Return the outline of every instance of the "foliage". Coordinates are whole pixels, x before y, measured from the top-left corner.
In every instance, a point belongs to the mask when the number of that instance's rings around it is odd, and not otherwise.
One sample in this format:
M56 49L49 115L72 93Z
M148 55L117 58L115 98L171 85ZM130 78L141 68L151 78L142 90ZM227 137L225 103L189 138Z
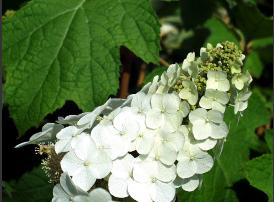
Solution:
M192 51L199 55L199 47L204 46L209 42L215 44L227 40L237 43L241 48L246 56L244 68L249 71L253 78L253 91L248 108L242 117L233 118L233 109L227 109L225 117L226 121L230 126L230 132L226 142L216 150L216 154L222 151L212 170L203 177L203 182L200 189L192 193L179 191L177 197L178 201L196 202L209 201L219 202L224 201L231 202L243 200L238 196L241 191L248 196L244 190L234 190L233 185L243 179L247 179L252 186L266 193L271 201L272 195L272 137L271 121L272 99L272 63L273 45L272 26L273 18L269 17L270 9L267 1L249 0L208 0L204 1L194 0L153 0L151 6L148 0L92 1L63 0L57 1L32 0L18 10L8 12L3 18L4 101L8 106L11 115L21 136L32 126L38 126L47 115L62 107L67 100L72 100L84 111L88 111L102 103L111 95L116 95L119 84L120 66L121 66L119 48L125 46L146 63L158 63L161 42L160 57L165 58L167 63L181 63L188 52ZM33 201L49 201L52 197L52 186L48 184L47 179L38 167L24 175L17 181L12 180L3 184L5 201L29 201L30 195ZM157 74L161 74L166 68L150 64L146 66L146 75L143 83L147 83ZM159 20L163 24L173 25L173 32L159 38ZM136 86L130 86L129 93L136 93ZM133 80L137 75L130 74ZM3 135L9 135L7 131Z
M246 164L245 169L246 177L252 186L253 186L267 193L269 201L272 201L273 189L273 184L272 159L272 154L265 154L261 156L251 160Z
M4 201L9 202L25 202L30 201L30 197L32 202L46 202L51 200L52 196L52 191L53 185L48 183L48 178L39 166L28 173L26 173L17 181L6 182L4 188L4 193L3 197Z
M11 17L4 20L3 27L3 47L6 76L5 91L5 101L9 106L10 112L21 135L32 126L37 126L46 115L63 106L66 100L73 100L83 111L88 111L100 104L111 94L115 94L118 88L119 70L119 46L123 45L127 47L146 62L158 63L159 39L159 25L151 7L146 0L138 1L124 0L117 3L113 1L80 1L76 0L64 1L55 1L33 0ZM12 32L12 41L10 34Z

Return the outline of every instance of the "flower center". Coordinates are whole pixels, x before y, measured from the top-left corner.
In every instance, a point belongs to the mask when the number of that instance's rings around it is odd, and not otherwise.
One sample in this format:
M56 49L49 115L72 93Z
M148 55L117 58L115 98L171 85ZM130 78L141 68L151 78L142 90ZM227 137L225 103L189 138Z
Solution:
M84 163L84 167L85 165L86 167L90 165L92 163L88 161L85 161Z

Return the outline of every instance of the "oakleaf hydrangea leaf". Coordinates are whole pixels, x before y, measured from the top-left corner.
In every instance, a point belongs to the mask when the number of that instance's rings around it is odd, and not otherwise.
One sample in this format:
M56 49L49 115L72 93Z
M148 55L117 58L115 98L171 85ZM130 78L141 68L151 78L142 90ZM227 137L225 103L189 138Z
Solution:
M108 0L104 1L96 0L67 0L55 1L33 0L13 15L5 19L3 23L3 47L5 71L5 101L9 106L11 114L21 134L32 126L36 126L47 114L63 106L66 100L73 100L83 111L88 111L100 104L111 94L115 94L118 88L119 70L119 47L123 45L127 47L146 62L158 63L159 41L159 24L148 0L126 0L114 1Z
M251 185L263 191L268 195L269 201L272 201L273 190L272 185L273 185L272 180L273 176L272 167L272 154L265 154L261 156L251 160L246 163L245 169L245 173L247 178Z

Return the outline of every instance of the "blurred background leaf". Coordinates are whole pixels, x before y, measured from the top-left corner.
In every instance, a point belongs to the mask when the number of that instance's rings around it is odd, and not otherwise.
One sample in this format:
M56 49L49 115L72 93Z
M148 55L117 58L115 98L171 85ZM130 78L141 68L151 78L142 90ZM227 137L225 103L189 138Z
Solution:
M261 156L251 160L246 163L245 170L246 177L252 186L253 186L265 192L268 196L268 201L271 202L273 201L273 181L272 158L272 154L265 154Z
M227 123L230 123L230 132L224 145L222 154L216 161L213 170L203 176L203 182L200 189L190 193L178 189L178 201L197 202L221 202L225 201L230 202L238 201L243 202L249 201L264 202L268 201L266 193L270 196L272 194L269 190L270 168L272 160L269 156L272 151L272 139L273 117L271 113L273 109L273 37L272 33L273 9L271 0L161 0L150 0L161 25L160 41L161 45L160 58L160 65L148 64L128 51L121 55L121 61L127 60L126 67L122 69L122 75L125 71L130 77L128 93L135 93L143 84L152 80L154 76L162 73L168 64L181 63L189 52L194 52L199 55L200 47L209 42L215 44L222 41L229 40L238 44L246 56L243 67L250 72L253 78L252 87L253 94L250 99L249 106L243 117L235 117L232 110L228 108L225 116ZM14 170L15 163L7 157L4 163L5 171L3 175L5 182L3 186L7 200L11 200L10 196L14 197L15 193L25 191L17 185L20 181L10 181L10 176L15 175ZM45 119L53 122L58 117L81 112L74 103L72 102ZM10 118L8 122L3 123L3 132L15 136L8 145L15 145L18 134L14 130L14 125ZM4 0L3 10L12 9L16 11L26 2L16 0L12 1ZM39 130L32 130L27 133L28 137ZM49 199L51 198L52 190L45 187L48 192ZM18 162L18 170L23 169ZM7 111L7 106L3 107Z
M19 180L6 182L4 184L4 188L3 201L8 202L30 202L28 201L37 202L47 202L51 201L52 197L52 193L53 185L48 182L49 180L47 176L45 174L41 167L36 167L38 168L35 168L31 171L23 175Z

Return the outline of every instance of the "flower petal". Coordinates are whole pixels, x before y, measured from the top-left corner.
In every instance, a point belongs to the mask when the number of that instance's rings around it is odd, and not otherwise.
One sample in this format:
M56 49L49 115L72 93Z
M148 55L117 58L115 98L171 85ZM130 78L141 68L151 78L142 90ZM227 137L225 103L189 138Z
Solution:
M71 176L73 176L75 172L77 172L82 166L83 165L83 161L78 158L73 151L70 151L64 156L60 163L61 167L63 171L68 173Z
M134 200L142 202L152 202L150 195L150 193L149 184L145 184L139 183L135 181L132 180L128 182L128 190L129 194Z
M117 177L113 175L111 175L108 181L108 188L111 194L116 197L120 198L124 198L128 196L128 192L127 190L128 188L127 183L127 179L122 179Z
M158 202L163 202L172 201L174 199L175 195L175 188L173 184L171 183L165 183L158 181L157 181L151 185L150 188L150 195L153 201Z
M209 171L213 166L213 159L209 154L205 152L201 152L199 155L199 156L196 157L194 161L195 161L197 168L196 173L198 174L202 174Z
M183 178L187 178L191 177L195 174L197 170L196 163L192 160L191 160L188 158L183 158L185 159L181 159L178 161L177 168L177 173L179 177Z
M72 180L73 181L75 185L79 187L85 191L88 191L94 184L96 180L96 179L93 174L88 167L82 167L82 168L77 170L77 172L73 175Z

